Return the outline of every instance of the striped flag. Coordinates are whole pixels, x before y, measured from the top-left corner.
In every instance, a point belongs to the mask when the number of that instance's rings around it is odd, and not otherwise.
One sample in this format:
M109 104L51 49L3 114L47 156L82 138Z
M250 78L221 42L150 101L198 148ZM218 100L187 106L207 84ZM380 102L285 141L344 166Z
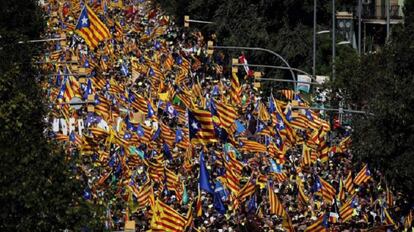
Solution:
M336 194L336 192L335 188L326 181L323 179L319 177L320 182L322 186L322 196L324 200L328 202L332 202Z
M312 164L311 153L311 148L305 145L307 144L303 143L302 156L302 164L300 165L305 166L310 166Z
M329 224L328 223L328 216L327 214L323 214L312 224L308 226L305 230L305 232L319 232L328 231Z
M182 184L181 184L179 176L178 176L172 171L166 168L165 169L165 179L166 185L168 190L176 192L177 200L180 201L182 200L182 195L183 191Z
M239 117L236 111L232 106L222 103L215 101L215 104L217 111L218 116L223 127L227 129L230 128L237 118Z
M267 122L268 121L271 119L270 115L266 108L265 104L262 102L260 102L258 108L258 118L259 120Z
M293 100L294 98L295 93L294 90L293 90L283 89L285 90L280 90L281 94L287 99L289 100Z
M243 140L242 142L241 140L242 146L242 150L248 151L253 153L256 152L263 152L263 153L267 152L267 147L264 145L258 142L249 140Z
M239 80L236 73L232 73L232 75L230 81L231 81L230 96L234 105L239 105L241 102L241 96L240 98L241 92L241 88Z
M167 125L161 121L160 122L161 134L161 138L171 147L173 147L173 145L176 139L176 136L173 130Z
M198 194L196 202L196 215L197 217L201 217L202 215L202 207L201 194L200 187L198 190Z
M150 199L153 194L153 187L150 181L147 181L142 187L140 191L138 193L136 197L137 197L138 204L140 208L144 208L146 205L150 203Z
M241 188L237 195L235 202L235 209L237 209L239 205L245 201L245 199L254 194L256 190L256 186L255 181L251 177L248 182Z
M347 177L344 182L345 187L347 191L350 195L354 195L355 193L355 191L353 183L352 172L350 171Z
M94 48L103 40L111 38L110 31L106 26L89 7L85 4L84 8L82 10L76 26L76 31L85 41L89 47Z
M388 186L386 188L386 199L387 207L392 207L394 206L394 202L393 195Z
M411 227L413 218L412 210L411 209L409 213L404 219L404 227L405 229L409 229Z
M274 214L278 216L283 216L281 215L285 214L285 210L284 210L283 206L277 196L274 192L273 188L269 185L268 186L269 197L270 209L270 214Z
M342 177L340 180L338 194L337 193L339 201L341 201L341 202L345 200L345 193L343 183Z
M190 135L190 139L192 143L197 144L205 144L215 142L217 142L215 135L214 127L211 113L208 111L196 109L193 109L188 111L188 119Z
M185 231L185 228L188 223L186 218L181 215L175 210L171 207L159 200L157 200L154 207L153 208L153 215L151 221L151 228L152 230L161 231L159 230L175 232L176 231Z
M284 181L288 179L288 177L286 173L287 172L284 172L280 173L272 173L272 177L273 177L275 182L278 183L284 182Z
M235 195L237 195L240 189L240 183L239 185L240 179L240 175L238 175L234 169L226 162L224 162L225 172L225 174L221 177L223 178L217 178Z
M387 225L395 225L395 223L393 219L389 213L388 212L386 208L383 208L383 210L385 217L385 221Z
M354 183L357 185L361 185L367 181L371 178L371 174L368 168L368 164L366 164L356 176L354 179Z
M298 189L298 199L301 205L305 206L307 205L309 201L309 197L307 196L306 195L304 191L304 186L302 182L302 181L299 176L297 176L296 181Z
M342 222L346 222L352 218L353 212L353 200L355 199L350 199L344 204L343 204L339 210L339 214L341 219L342 219Z
M70 102L72 98L76 96L80 96L80 85L78 81L72 76L66 76L63 83L62 84L61 88L57 97L58 101L64 100L64 102Z

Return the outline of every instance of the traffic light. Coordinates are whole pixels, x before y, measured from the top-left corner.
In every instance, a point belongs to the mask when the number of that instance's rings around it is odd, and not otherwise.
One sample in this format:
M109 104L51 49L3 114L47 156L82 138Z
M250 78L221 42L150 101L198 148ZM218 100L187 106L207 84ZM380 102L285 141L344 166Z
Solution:
M185 15L184 18L184 27L189 27L189 23L190 17L187 15Z
M207 44L207 53L208 55L212 55L214 52L213 41L208 41Z
M88 104L87 105L87 111L90 112L94 112L94 106L93 102L95 101L95 97L92 93L91 95L88 95L87 100ZM92 103L89 103L90 102Z
M238 67L237 66L233 66L239 64L238 59L237 58L233 58L232 61L232 73L237 73L238 71Z
M260 72L256 72L258 71L254 72L254 78L256 79L257 78L261 78L262 77L262 73Z

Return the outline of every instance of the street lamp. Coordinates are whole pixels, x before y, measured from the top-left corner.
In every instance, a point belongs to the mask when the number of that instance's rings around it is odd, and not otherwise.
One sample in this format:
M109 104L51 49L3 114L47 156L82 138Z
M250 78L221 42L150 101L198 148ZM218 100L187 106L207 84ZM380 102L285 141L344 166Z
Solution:
M214 22L208 21L199 20L189 19L191 18L187 15L185 16L184 17L184 27L189 27L190 22L194 23L205 24L214 24Z
M317 0L314 0L313 25L313 60L312 73L315 78L316 75L316 37L317 31L316 33L317 19Z
M66 38L65 37L62 37L58 38L50 38L44 39L30 40L22 41L18 41L18 44L31 43L39 43L43 42L56 41L66 40Z
M313 54L313 63L312 72L314 79L316 76L316 35L320 35L330 33L330 31L328 30L321 30L323 31L319 31L314 34L313 43L314 41ZM314 31L316 31L316 28L314 28ZM316 27L316 25L313 26Z
M318 34L318 35L330 33L330 30L323 30L316 33Z
M207 49L208 53L212 53L214 48L215 49L240 50L244 50L261 51L269 53L279 58L290 70L291 76L292 76L292 80L296 80L295 75L293 72L291 67L287 61L279 54L269 49L257 47L249 47L229 46L223 46L213 45L213 43L212 41L208 41L207 45ZM296 89L296 84L295 86L295 91Z
M349 41L340 41L342 42L338 42L337 45L342 45L351 44L351 42Z
M316 81L316 80L313 76L306 72L302 70L297 68L293 68L282 66L265 65L255 64L233 64L233 66L244 66L246 65L250 67L270 68L275 69L290 70L295 71L299 73L301 73L307 76L311 77L312 80ZM295 81L294 79L293 81Z

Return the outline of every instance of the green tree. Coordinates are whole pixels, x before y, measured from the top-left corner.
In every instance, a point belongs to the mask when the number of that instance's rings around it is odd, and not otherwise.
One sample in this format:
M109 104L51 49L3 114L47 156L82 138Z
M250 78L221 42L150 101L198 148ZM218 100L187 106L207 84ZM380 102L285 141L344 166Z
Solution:
M412 58L414 54L414 4L410 1L406 1L405 8L405 22L403 26L396 29L389 44L380 53L342 59L338 64L338 78L334 84L335 88L341 89L343 96L347 104L369 111L369 115L354 117L354 134L353 147L356 159L369 163L373 168L377 168L383 172L388 182L411 197L411 203L414 199L412 193L414 189L414 171L412 167L414 163L414 115L413 111L414 101L414 95L412 91L414 87L414 62Z
M303 69L310 72L312 64L313 0L295 0L283 1L269 0L255 1L251 0L243 1L217 1L197 0L187 1L177 0L173 1L165 0L156 0L163 7L161 8L177 18L178 23L182 23L184 15L189 15L195 19L214 21L216 24L203 26L199 24L192 26L200 29L207 34L216 33L220 44L239 46L258 47L268 48L280 54L287 59L291 66ZM327 29L330 23L330 1L324 0L318 1L318 30ZM282 65L283 63L278 59L271 55L260 52L254 53L249 52L248 56L251 63L270 64ZM330 51L330 47L321 46L317 53L318 63L318 70L324 71L323 66L329 66L329 60L324 54L328 54L327 49ZM324 38L320 38L324 44L329 41L329 37ZM284 71L283 75L290 75L289 72Z
M36 59L35 55L40 53L41 46L30 44L21 44L17 41L39 38L45 25L42 11L36 0L15 1L8 0L1 1L0 14L0 124L0 184L1 188L0 197L0 204L2 205L0 231L56 231L65 229L80 230L85 226L92 228L96 226L101 213L81 196L85 187L85 181L79 171L74 157L67 157L62 148L49 142L46 133L47 126L44 120L47 112L40 83L42 79L37 77L39 70L32 63Z

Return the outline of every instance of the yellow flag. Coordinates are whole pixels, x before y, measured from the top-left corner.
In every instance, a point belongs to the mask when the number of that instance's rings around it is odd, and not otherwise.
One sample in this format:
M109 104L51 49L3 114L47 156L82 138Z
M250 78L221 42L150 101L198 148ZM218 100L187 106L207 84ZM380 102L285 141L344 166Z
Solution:
M161 101L168 101L169 100L169 96L168 92L164 93L159 93L158 96Z

